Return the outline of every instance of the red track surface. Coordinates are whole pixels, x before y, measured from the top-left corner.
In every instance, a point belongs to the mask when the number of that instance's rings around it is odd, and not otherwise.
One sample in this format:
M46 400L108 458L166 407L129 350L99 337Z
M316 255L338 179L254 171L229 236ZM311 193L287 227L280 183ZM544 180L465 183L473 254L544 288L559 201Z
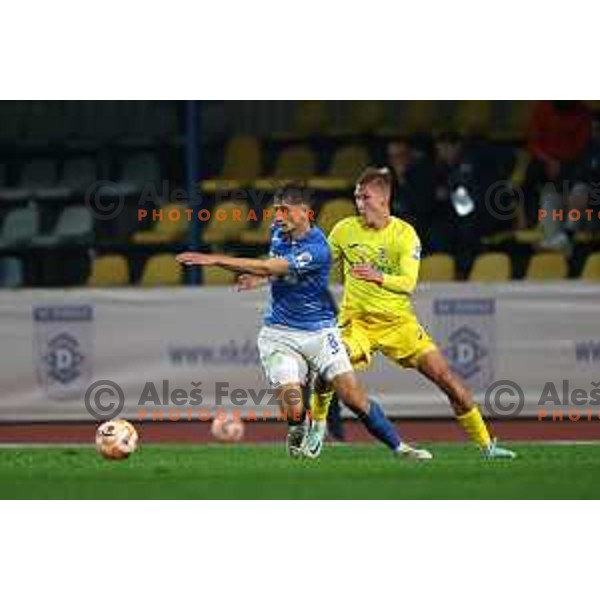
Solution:
M529 420L505 420L490 422L495 435L504 440L525 441L564 440L600 440L600 420L573 422L566 421L560 422ZM0 443L91 443L94 439L96 423L40 423L36 424L0 424ZM210 424L201 422L180 422L176 423L162 422L144 422L136 424L143 442L198 443L206 443L214 441L210 433ZM422 442L439 441L464 441L464 434L458 425L452 420L403 420L396 422L405 439ZM287 427L281 423L252 423L246 423L245 442L265 442L282 441ZM346 422L347 441L367 441L371 439L357 422Z

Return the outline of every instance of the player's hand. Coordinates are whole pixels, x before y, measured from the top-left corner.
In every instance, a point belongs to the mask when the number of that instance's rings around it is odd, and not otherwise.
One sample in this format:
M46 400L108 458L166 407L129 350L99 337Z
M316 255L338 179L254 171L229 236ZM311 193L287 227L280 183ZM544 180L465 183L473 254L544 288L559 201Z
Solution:
M187 266L197 265L202 266L210 266L215 264L216 260L214 255L202 253L192 252L186 252L177 254L176 259L178 262Z
M260 285L264 278L259 276L248 274L240 274L237 279L237 291L245 291L257 289Z
M376 283L380 285L383 283L383 274L372 266L368 264L358 264L353 267L351 271L351 275L356 278L366 281Z

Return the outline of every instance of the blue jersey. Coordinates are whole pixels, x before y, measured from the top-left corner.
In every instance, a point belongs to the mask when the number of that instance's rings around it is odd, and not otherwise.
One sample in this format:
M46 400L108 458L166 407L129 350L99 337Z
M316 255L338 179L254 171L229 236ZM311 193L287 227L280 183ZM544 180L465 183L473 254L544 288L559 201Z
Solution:
M268 325L280 325L297 329L313 331L334 326L336 321L335 305L328 289L331 256L327 239L320 229L313 227L301 238L292 239L284 235L279 228L275 226L271 239L270 256L287 260L289 264L289 271L287 275L273 278L271 285L271 301L265 315L264 322Z

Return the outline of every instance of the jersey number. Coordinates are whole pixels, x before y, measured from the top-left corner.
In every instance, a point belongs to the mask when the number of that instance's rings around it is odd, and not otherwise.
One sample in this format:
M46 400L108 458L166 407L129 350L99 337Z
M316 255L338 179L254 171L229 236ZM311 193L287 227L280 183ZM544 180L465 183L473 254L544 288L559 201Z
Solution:
M333 355L337 354L340 350L340 345L336 337L333 333L329 333L328 335L327 333L327 341L331 350L331 352Z

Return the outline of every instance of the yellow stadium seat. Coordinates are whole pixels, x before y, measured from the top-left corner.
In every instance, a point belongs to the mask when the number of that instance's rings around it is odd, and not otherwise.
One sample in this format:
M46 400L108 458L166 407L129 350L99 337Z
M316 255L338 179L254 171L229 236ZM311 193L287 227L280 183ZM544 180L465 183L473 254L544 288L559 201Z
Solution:
M337 150L333 158L329 172L329 176L353 181L369 163L370 159L368 151L363 146L354 146L345 146Z
M535 103L534 101L510 101L505 117L500 123L499 129L496 133L496 137L503 139L522 139L526 137L531 118L532 113Z
M316 172L316 158L314 152L305 146L293 146L284 149L279 156L276 163L274 174L275 178L307 178Z
M511 258L505 253L489 252L478 256L474 263L470 273L469 280L473 282L492 282L507 281L512 278Z
M342 219L356 214L354 202L347 199L333 199L323 204L320 209L317 218L317 225L328 235L336 223Z
M312 189L331 191L343 191L353 187L354 181L363 169L368 165L370 160L368 151L361 146L353 145L349 145L338 149L334 154L328 175L310 178L307 183Z
M546 280L554 280L566 278L568 270L566 259L562 254L552 253L538 253L532 257L527 268L526 279L539 281Z
M271 226L274 219L260 219L256 228L250 228L241 232L240 237L240 242L247 244L266 244L269 242L271 234Z
M132 238L134 243L143 244L150 244L169 243L179 241L187 236L189 228L189 222L186 210L188 206L182 203L169 203L155 210L161 210L161 219L155 221L152 229L147 231L141 231L134 234ZM152 212L148 209L148 215L151 216Z
M183 270L180 264L176 262L174 254L159 254L153 256L147 260L141 277L140 284L145 287L174 285L180 285L183 281Z
M293 122L293 132L300 135L308 135L320 132L326 127L328 119L328 101L308 100L306 101L299 101L297 104Z
M297 145L285 148L278 156L273 174L269 177L255 180L254 186L260 190L273 190L278 188L292 180L306 180L316 173L316 157L313 151L305 145Z
M130 280L129 268L127 260L124 256L118 255L105 255L94 259L92 266L92 271L87 282L87 286L98 287L123 286L129 284Z
M429 133L434 129L437 124L438 118L438 101L405 101L405 108L401 122L401 127L402 133L410 134L417 133Z
M600 252L596 252L589 255L586 260L583 270L580 277L584 280L591 281L600 281Z
M438 254L433 254L424 258L421 262L420 267L420 274L419 279L423 282L448 282L454 280L456 271L454 258L449 255L440 253Z
M206 192L214 192L221 189L234 189L240 187L244 184L252 181L261 175L261 149L259 141L256 138L248 136L238 136L231 139L226 147L224 161L222 171L219 176L213 179L207 180L202 183L202 190Z
M359 101L355 100L350 102L348 114L348 122L353 131L357 133L367 133L372 132L380 126L381 126L385 119L385 102L379 100Z
M219 203L210 211L211 215L202 234L202 238L205 243L212 244L222 244L227 242L238 241L243 231L249 229L250 225L253 221L248 221L249 206L244 202L225 201ZM259 213L256 218L260 218Z
M202 281L204 285L234 285L236 278L236 274L230 271L216 267L202 267Z
M454 118L454 129L465 135L472 134L483 134L489 132L494 106L493 101L487 100L464 100L458 102Z

